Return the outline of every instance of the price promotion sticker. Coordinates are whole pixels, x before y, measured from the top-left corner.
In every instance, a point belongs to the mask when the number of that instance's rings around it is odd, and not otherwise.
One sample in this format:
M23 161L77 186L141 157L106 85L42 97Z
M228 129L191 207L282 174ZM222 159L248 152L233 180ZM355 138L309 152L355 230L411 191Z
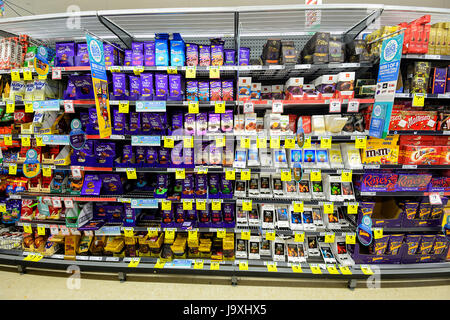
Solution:
M283 113L283 102L279 101L274 101L272 104L272 113Z
M219 261L211 261L210 266L210 270L218 270L220 269L220 265Z
M175 174L177 180L184 180L185 178L185 169L183 168L181 169L176 169Z
M280 149L280 137L273 137L275 138L270 138L270 148L273 149Z
M256 145L258 149L267 149L267 139L264 137L258 137L256 141Z
M218 101L216 102L215 103L215 113L217 114L221 114L225 113L225 108L226 104L225 101Z
M209 69L210 73L209 71L209 77L212 79L219 79L220 77L220 70L218 66L210 66Z
M52 79L55 80L61 80L62 78L62 68L60 67L52 67Z
M25 223L23 225L24 233L32 233L32 229L31 224Z
M324 203L323 207L324 209L324 213L327 214L332 214L334 210L334 203Z
M243 200L242 205L242 210L247 211L251 211L252 209L252 200Z
M267 263L267 266L268 272L277 272L278 270L277 271L277 266L275 262L270 262L272 263Z
M167 73L170 74L177 74L177 67L175 66L170 66L168 67L167 68Z
M311 137L305 137L305 139L303 147L304 149L307 148L311 148Z
M327 269L330 275L331 274L339 274L339 272L336 267L336 265L329 265L328 264Z
M173 230L167 230L166 228L165 233L165 238L169 240L173 240L175 237L175 231Z
M202 260L196 260L195 259L193 268L196 269L203 269L204 265L204 261Z
M211 209L214 211L220 211L221 209L221 201L219 200L212 200L211 203Z
M347 214L356 214L358 213L358 209L359 205L358 203L349 203L347 207Z
M183 203L183 210L188 210L186 211L192 210L193 206L193 201L191 200L185 200L184 198Z
M15 101L7 101L6 104L6 113L14 113L15 111Z
M12 70L11 73L11 80L14 81L20 81L21 79L20 75L20 71L18 70Z
M360 102L357 100L352 100L352 99L348 101L347 113L348 112L352 112L356 113L359 112L359 108Z
M334 243L335 239L335 233L333 232L327 232L325 235L325 243Z
M332 142L332 138L330 137L321 137L320 142L320 147L323 149L330 149L331 147Z
M265 239L269 241L274 241L275 239L275 231L267 231L265 235Z
M241 233L241 239L244 240L250 240L251 233L250 230L242 230Z
M132 179L137 179L137 175L136 170L135 168L128 168L126 169L127 179L131 180Z
M352 275L352 272L351 272L349 267L347 266L339 266L339 268L342 274L345 275Z
M198 210L202 211L206 210L206 200L196 199L196 210Z
M158 235L158 230L157 228L153 228L149 227L150 228L147 228L148 235L150 238L155 237L159 236Z
M172 202L169 200L162 200L161 205L161 209L164 211L169 211L171 210Z
M293 138L286 138L285 141L284 147L287 149L294 149L295 147L295 139Z
M358 149L365 149L366 147L367 142L367 138L365 137L356 137L355 140L355 148Z
M188 112L192 114L196 114L199 113L199 102L197 101L189 101L188 108Z
M321 181L322 179L321 174L321 170L317 169L315 170L311 170L310 176L310 180L313 181Z
M225 147L226 143L226 137L224 136L220 137L216 137L215 142L216 140L216 148L218 148Z
M246 181L250 181L251 173L251 169L244 169L246 170L241 170L240 175L241 173L241 180Z
M316 264L311 264L309 265L312 273L315 274L322 274L321 268Z
M183 137L183 148L193 148L194 146L194 141L193 137Z
M240 261L239 264L239 270L244 271L248 270L248 261Z
M128 114L129 112L129 101L119 101L119 106L118 111L119 113Z
M373 275L373 272L370 266L368 265L360 265L361 271L366 275Z
M250 138L246 137L242 137L240 141L240 147L245 149L249 149L250 147Z
M289 169L281 169L281 181L288 182L290 182L292 179L291 174L291 170Z
M302 201L294 201L293 203L294 213L302 213L304 210L304 202Z
M243 112L244 114L249 113L254 113L254 106L253 102L246 102L245 104L244 102Z
M195 79L196 77L196 67L194 66L187 66L186 69L186 76L185 76L186 78Z
M157 259L157 261L154 267L154 268L158 268L160 269L164 268L165 264L166 263L159 260L161 259Z
M188 241L196 241L198 238L198 234L197 230L189 230L188 233Z
M295 234L294 238L295 242L298 242L303 243L305 238L305 234L304 232L300 232L296 231Z
M174 139L170 137L165 136L164 139L164 147L167 148L174 148Z
M301 265L297 264L293 265L292 266L292 271L295 273L303 273L303 271L301 267Z
M30 81L34 79L33 78L32 72L30 68L24 68L23 71L24 80L26 81Z
M137 267L139 265L140 261L141 258L131 258L130 263L129 261L128 267Z
M26 101L24 102L25 108L25 113L33 113L34 111L33 107L33 103L30 101Z
M11 175L16 175L17 173L17 164L15 163L13 164L9 164L8 173Z
M330 99L329 110L330 113L340 113L341 111L341 107L342 103L340 99Z
M31 140L29 136L22 136L21 139L22 146L26 147L30 147L31 145Z
M346 236L345 240L346 244L355 244L356 242L356 234L354 233L348 233L347 235L346 233Z
M123 228L125 237L134 237L134 228L130 227L125 227L127 228Z
M133 71L136 76L139 76L143 71L144 73L144 67L142 66L135 66L134 68L133 66Z
M220 228L222 229L218 229L217 232L217 238L225 238L226 236L226 229Z
M352 182L352 170L343 170L341 174L341 182Z
M414 93L412 105L414 107L422 107L424 106L425 96L424 94L416 93Z
M225 174L225 179L228 180L235 180L235 170L233 169L226 169Z
M373 228L374 239L381 239L383 236L383 228Z

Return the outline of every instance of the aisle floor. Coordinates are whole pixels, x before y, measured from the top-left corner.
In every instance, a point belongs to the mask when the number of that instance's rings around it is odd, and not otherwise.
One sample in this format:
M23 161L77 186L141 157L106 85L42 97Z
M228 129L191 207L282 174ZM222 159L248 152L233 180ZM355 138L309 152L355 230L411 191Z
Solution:
M216 299L220 300L237 299L253 299L257 300L272 299L408 299L450 299L450 279L423 281L412 286L410 281L402 282L383 282L380 289L367 289L365 282L361 282L356 289L352 291L347 288L345 282L315 281L294 281L259 279L238 279L240 283L236 286L230 285L230 278L224 278L173 276L129 276L125 282L119 282L117 275L107 274L81 274L80 289L68 289L68 285L76 285L78 281L72 281L66 272L50 272L43 270L31 270L26 274L20 275L15 269L7 267L0 267L0 299L40 299L44 297L49 300L68 299L175 299Z

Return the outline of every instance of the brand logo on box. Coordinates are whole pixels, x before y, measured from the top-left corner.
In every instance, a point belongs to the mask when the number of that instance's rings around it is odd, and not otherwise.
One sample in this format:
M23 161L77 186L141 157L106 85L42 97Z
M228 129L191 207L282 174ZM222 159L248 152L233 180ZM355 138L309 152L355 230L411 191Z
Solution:
M391 61L395 56L397 52L398 48L398 44L396 40L390 40L387 44L384 51L383 55L385 60L387 61Z

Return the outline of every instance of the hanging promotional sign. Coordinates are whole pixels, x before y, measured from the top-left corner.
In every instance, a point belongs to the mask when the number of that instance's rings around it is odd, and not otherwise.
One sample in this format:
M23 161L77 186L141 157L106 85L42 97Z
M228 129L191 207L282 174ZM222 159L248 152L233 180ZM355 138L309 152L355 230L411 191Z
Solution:
M37 50L34 61L34 67L37 74L42 76L48 74L50 69L49 66L49 62L52 60L56 53L54 49L43 47L45 46L39 46Z
M78 119L73 119L71 123L70 141L70 145L76 150L81 150L85 144L86 142L86 135L84 131L82 129L82 125L80 120Z
M98 40L87 34L86 36L89 55L89 59L91 68L91 73L95 97L100 138L104 138L108 137L112 134L110 106L108 96L108 88L106 70L103 46L103 42Z
M402 52L404 35L402 33L394 37L383 40L380 56L380 61L377 82L377 87L375 97L375 102L372 114L369 135L376 138L380 138L384 139L388 133L393 104L395 96Z
M38 159L37 160L38 155L36 151L33 149L29 149L26 154L26 159L23 165L23 172L26 178L33 178L37 176L41 171L41 165Z
M363 216L361 224L358 225L356 233L359 241L362 245L367 246L369 246L372 242L373 237L371 228L372 226L372 222L370 217L368 216Z

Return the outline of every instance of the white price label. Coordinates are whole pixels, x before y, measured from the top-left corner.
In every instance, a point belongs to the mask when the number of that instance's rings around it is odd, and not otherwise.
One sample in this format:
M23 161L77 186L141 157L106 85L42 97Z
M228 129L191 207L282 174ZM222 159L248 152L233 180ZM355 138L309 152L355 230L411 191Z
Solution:
M254 113L254 104L251 102L246 102L244 105L244 107L243 112L246 113Z
M50 225L50 233L53 235L57 235L59 234L59 230L57 225Z
M52 198L52 206L55 208L62 208L62 206L61 199L59 198Z
M70 233L69 229L65 226L60 226L60 231L62 235L70 236Z
M439 194L437 193L431 193L429 196L429 198L430 204L435 205L442 205L442 200Z
M64 100L64 107L65 113L75 113L74 106L74 104L72 100Z
M360 102L357 100L350 100L349 99L348 104L347 112L355 112L355 113L359 112L359 108Z
M62 68L58 67L52 67L52 79L58 80L62 79Z
M332 99L330 100L329 111L331 113L337 113L341 112L341 101L338 99Z
M67 209L73 208L74 206L73 200L68 198L64 199L64 204Z
M276 101L276 102L274 101L272 105L272 112L275 113L283 113L283 103L280 101Z
M73 178L81 178L81 167L76 167L72 166L71 169L71 171Z

